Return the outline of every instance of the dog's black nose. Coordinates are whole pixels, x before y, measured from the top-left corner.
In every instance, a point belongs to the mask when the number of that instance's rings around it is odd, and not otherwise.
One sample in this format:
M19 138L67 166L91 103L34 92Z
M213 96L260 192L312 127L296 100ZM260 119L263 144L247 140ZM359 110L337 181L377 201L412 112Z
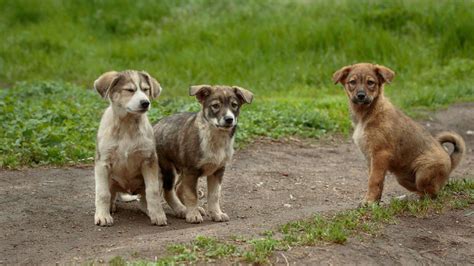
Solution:
M144 108L148 108L150 104L151 103L147 100L141 100L140 103L141 107Z
M366 93L364 91L360 91L359 93L358 91L356 95L358 100L364 100L366 96Z
M224 119L227 125L228 124L232 124L234 120L235 119L231 116L225 116Z

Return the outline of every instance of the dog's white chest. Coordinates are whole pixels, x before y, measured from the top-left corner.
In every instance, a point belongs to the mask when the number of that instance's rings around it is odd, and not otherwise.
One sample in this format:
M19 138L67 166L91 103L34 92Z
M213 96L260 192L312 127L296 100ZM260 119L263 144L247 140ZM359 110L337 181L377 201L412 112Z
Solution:
M365 124L361 122L360 122L356 124L353 135L352 137L355 144L356 144L362 151L365 144L365 137L364 130Z
M202 158L199 163L199 166L207 165L206 169L207 168L216 168L215 170L225 165L232 157L234 152L233 147L234 138L225 135L221 136L213 136L207 132L202 132L200 135L200 146L202 154Z

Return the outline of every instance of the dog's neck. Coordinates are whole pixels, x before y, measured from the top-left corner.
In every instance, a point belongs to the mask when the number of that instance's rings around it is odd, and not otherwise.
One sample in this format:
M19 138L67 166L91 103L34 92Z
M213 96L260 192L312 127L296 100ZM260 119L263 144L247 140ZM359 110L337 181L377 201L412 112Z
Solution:
M354 103L353 102L349 100L350 104L351 117L354 124L358 124L358 123L366 121L367 118L370 117L373 112L379 109L381 104L384 100L384 96L382 92L368 105L362 105Z
M146 113L140 114L133 114L129 113L123 108L113 105L112 104L113 119L113 123L116 127L121 128L137 128L143 121L147 119Z

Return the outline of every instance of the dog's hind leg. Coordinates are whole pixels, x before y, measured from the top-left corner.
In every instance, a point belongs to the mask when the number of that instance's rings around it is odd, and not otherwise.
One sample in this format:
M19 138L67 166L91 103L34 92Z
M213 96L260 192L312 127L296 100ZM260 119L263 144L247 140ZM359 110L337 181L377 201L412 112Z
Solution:
M115 213L116 211L116 201L119 195L116 185L115 185L113 180L112 180L110 188L111 195L110 208L111 213Z
M187 171L183 171L180 184L178 184L177 189L178 196L182 201L186 207L186 222L191 223L201 223L203 220L201 213L198 206L197 183L200 174L192 172Z
M438 164L427 165L422 168L418 169L416 173L416 186L419 193L421 197L428 196L432 198L436 197L440 189L444 186L448 179L448 175L450 168L444 164L440 163Z
M229 221L228 215L221 210L220 205L221 189L221 185L225 169L225 166L214 173L214 174L207 177L208 195L208 210L212 220L218 222L222 222Z
M174 169L170 164L166 163L160 163L160 169L162 174L163 180L164 197L166 201L173 210L176 216L180 218L186 218L186 208L180 200L177 195L175 187L176 173Z

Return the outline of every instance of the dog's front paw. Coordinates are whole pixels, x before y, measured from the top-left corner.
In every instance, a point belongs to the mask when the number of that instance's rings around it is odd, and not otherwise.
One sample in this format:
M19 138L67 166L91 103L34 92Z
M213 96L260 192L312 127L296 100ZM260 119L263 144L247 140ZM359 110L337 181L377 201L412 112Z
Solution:
M226 222L230 220L228 215L226 213L220 212L214 212L210 211L210 215L213 221L218 222Z
M367 197L366 197L359 203L359 207L367 207L375 204L375 205L379 203L379 200L374 200Z
M201 215L199 210L198 209L194 209L194 210L187 212L186 217L186 222L191 223L199 223L203 222L203 220L202 215Z
M162 213L158 213L149 215L151 222L152 225L157 225L162 226L167 225L167 219L165 214L164 212Z
M95 216L95 224L101 226L109 226L113 225L113 220L112 216L108 213L96 213Z

